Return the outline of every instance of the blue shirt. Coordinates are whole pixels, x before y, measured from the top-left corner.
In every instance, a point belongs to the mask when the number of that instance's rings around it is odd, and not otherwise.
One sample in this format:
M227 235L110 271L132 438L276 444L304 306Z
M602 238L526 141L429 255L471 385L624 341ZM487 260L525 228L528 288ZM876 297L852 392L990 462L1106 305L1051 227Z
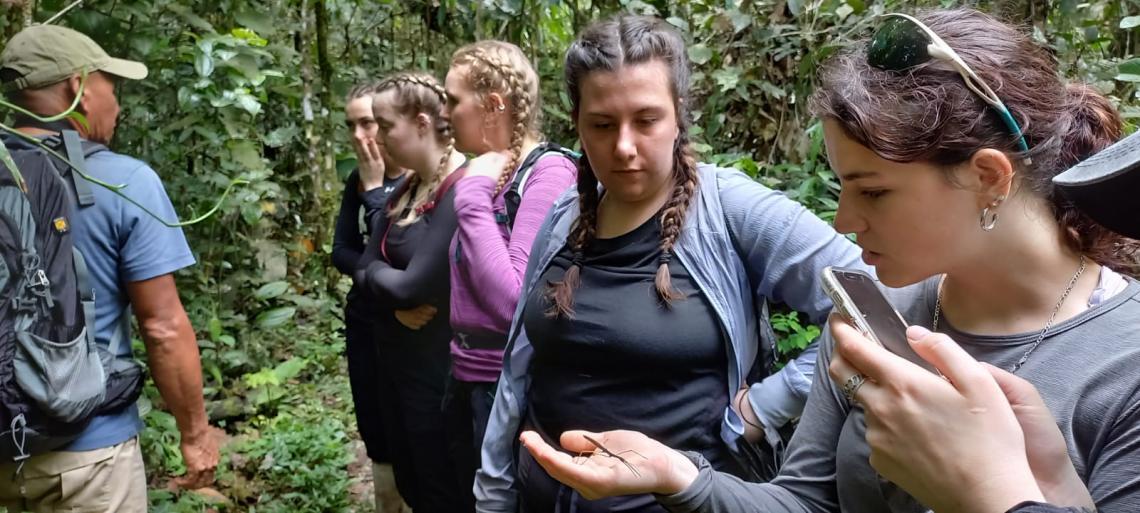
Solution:
M194 264L195 260L181 228L167 227L135 205L103 187L90 183L95 199L94 205L80 208L72 215L73 241L87 262L95 292L96 318L94 323L97 343L107 346L113 338L118 338L118 355L130 355L130 305L125 284L158 277ZM109 184L128 184L121 192L167 221L177 222L176 213L159 177L148 165L136 159L105 150L92 156L85 161L88 174ZM62 450L75 451L95 450L119 444L137 435L142 426L137 407L133 404L118 414L96 417L78 438Z

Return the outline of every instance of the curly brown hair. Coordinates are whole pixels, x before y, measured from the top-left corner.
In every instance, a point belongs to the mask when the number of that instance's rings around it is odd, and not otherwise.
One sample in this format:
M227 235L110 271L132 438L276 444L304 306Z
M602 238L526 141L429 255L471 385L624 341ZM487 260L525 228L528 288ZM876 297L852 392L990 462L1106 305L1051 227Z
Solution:
M1016 28L979 11L964 8L920 12L914 16L934 31L998 94L1022 129L1029 150L1026 155L1018 149L1018 136L1010 132L992 108L969 89L953 67L935 59L902 72L879 69L867 63L867 44L855 44L835 56L822 67L821 84L809 102L813 112L818 118L835 120L851 138L888 160L899 162L928 162L949 171L986 147L1007 152L1017 169L1017 186L1048 199L1068 247L1116 270L1135 276L1140 272L1140 243L1104 229L1075 208L1052 184L1052 177L1118 140L1122 134L1122 118L1107 99L1087 85L1063 81L1050 52Z

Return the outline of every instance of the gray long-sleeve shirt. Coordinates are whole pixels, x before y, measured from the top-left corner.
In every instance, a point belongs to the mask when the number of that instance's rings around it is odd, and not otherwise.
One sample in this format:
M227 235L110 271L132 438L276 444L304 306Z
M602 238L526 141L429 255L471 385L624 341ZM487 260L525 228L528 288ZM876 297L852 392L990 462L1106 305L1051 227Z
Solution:
M1127 289L1077 316L1055 325L1017 374L1036 385L1062 431L1077 472L1087 484L1100 513L1132 513L1140 511L1140 283L1130 280ZM825 329L813 386L800 424L790 444L786 461L778 477L767 484L747 483L702 464L697 480L685 492L657 499L673 512L858 513L923 513L928 510L894 484L880 478L869 464L869 448L865 438L865 420L862 408L849 403L827 373L834 343ZM944 319L939 327L976 359L1008 369L1023 355L1039 334L1035 332L1009 336L974 336L955 331ZM910 323L930 327L936 296L935 278L906 288L886 291L890 300Z

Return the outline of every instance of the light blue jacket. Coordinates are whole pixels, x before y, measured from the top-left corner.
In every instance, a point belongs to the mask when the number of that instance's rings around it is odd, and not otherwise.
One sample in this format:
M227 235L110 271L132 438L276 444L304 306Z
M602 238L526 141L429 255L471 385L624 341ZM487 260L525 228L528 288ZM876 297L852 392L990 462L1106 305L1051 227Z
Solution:
M700 165L699 189L675 248L675 258L684 266L713 308L728 339L728 398L734 397L759 357L761 382L751 385L748 397L770 440L779 440L776 430L801 413L811 386L817 352L816 342L777 373L771 374L775 341L767 319L767 300L781 302L808 315L812 322L823 323L833 304L821 290L820 273L826 265L864 268L857 247L799 204L753 180L737 170ZM557 200L534 244L524 280L525 287L508 336L509 344L482 448L482 468L478 471L474 488L478 512L516 512L518 492L515 488L517 439L527 403L530 361L534 352L521 321L527 298L556 254L564 247L574 220L579 216L577 196L572 190ZM744 425L738 414L726 407L720 435L732 452L740 454Z

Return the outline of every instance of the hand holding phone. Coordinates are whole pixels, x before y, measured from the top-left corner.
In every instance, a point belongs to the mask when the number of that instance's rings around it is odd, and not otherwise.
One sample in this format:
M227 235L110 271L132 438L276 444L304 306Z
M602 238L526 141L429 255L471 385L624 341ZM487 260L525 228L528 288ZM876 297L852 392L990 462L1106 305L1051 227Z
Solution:
M833 301L836 311L845 317L848 322L866 337L899 356L938 375L937 369L916 354L906 338L907 323L888 301L877 285L875 279L865 272L855 269L826 267L823 272L823 290Z

